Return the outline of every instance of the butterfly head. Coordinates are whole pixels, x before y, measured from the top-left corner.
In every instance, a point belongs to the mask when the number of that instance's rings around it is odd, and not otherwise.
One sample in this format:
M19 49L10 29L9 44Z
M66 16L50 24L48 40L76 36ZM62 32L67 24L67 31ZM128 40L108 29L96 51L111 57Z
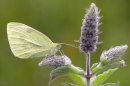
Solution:
M56 52L61 48L61 44L57 43L55 43L55 46L54 44Z

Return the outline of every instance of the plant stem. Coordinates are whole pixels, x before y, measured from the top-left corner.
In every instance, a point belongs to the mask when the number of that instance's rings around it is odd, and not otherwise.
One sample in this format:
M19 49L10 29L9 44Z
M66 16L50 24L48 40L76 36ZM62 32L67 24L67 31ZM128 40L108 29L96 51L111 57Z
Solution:
M91 86L90 83L91 74L90 65L90 53L88 53L90 52L86 53L86 71L85 76L87 80L87 86Z

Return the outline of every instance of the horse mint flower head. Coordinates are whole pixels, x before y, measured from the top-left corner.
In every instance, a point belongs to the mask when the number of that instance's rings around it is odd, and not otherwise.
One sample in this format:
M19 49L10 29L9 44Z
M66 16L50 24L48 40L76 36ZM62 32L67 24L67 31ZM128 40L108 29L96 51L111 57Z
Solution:
M100 11L99 13L98 9L94 3L92 3L89 8L89 9L86 10L87 14L85 14L85 17L84 17L81 29L80 44L79 48L80 48L81 51L85 53L89 52L93 52L96 51L97 47L96 46L98 43L98 38L99 30L98 32L99 20L100 19L99 15Z
M70 65L71 64L71 60L65 55L59 56L61 55L55 56L57 55L53 56L50 56L46 58L43 59L38 65L41 67L49 67L56 68L61 66Z
M103 51L100 57L101 62L104 64L117 64L123 66L125 66L125 62L126 61L122 60L121 56L122 58L122 54L123 56L128 47L127 45L121 45L123 46L118 46L108 49L110 50L104 51Z
M120 57L124 54L128 47L127 45L123 45L121 46L117 46L113 48L108 49L110 50L104 51L103 52L100 58L100 59L105 58L107 58L109 60L118 60L122 58Z

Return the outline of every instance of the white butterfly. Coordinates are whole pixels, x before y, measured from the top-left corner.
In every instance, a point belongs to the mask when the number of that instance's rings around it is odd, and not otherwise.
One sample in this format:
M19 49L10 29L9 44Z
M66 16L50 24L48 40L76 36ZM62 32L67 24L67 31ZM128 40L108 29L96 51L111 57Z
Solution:
M7 30L8 38L11 49L13 53L16 57L24 59L29 58L41 57L49 55L53 55L60 49L61 45L62 44L54 43L47 37L47 36L40 32L24 24L15 22L12 22L7 24Z

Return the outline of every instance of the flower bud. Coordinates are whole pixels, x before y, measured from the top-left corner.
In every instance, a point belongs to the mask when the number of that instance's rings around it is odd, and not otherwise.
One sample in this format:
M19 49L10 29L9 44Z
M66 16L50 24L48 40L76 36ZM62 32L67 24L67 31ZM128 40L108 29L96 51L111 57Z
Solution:
M113 48L111 48L107 51L103 51L103 52L100 58L101 60L105 58L107 59L105 60L112 60L110 61L120 60L122 55L124 54L128 47L127 45L123 45L121 46L117 46Z
M61 66L70 65L71 64L71 60L65 55L61 56L50 56L46 58L43 59L38 65L41 67L51 67L56 68Z

